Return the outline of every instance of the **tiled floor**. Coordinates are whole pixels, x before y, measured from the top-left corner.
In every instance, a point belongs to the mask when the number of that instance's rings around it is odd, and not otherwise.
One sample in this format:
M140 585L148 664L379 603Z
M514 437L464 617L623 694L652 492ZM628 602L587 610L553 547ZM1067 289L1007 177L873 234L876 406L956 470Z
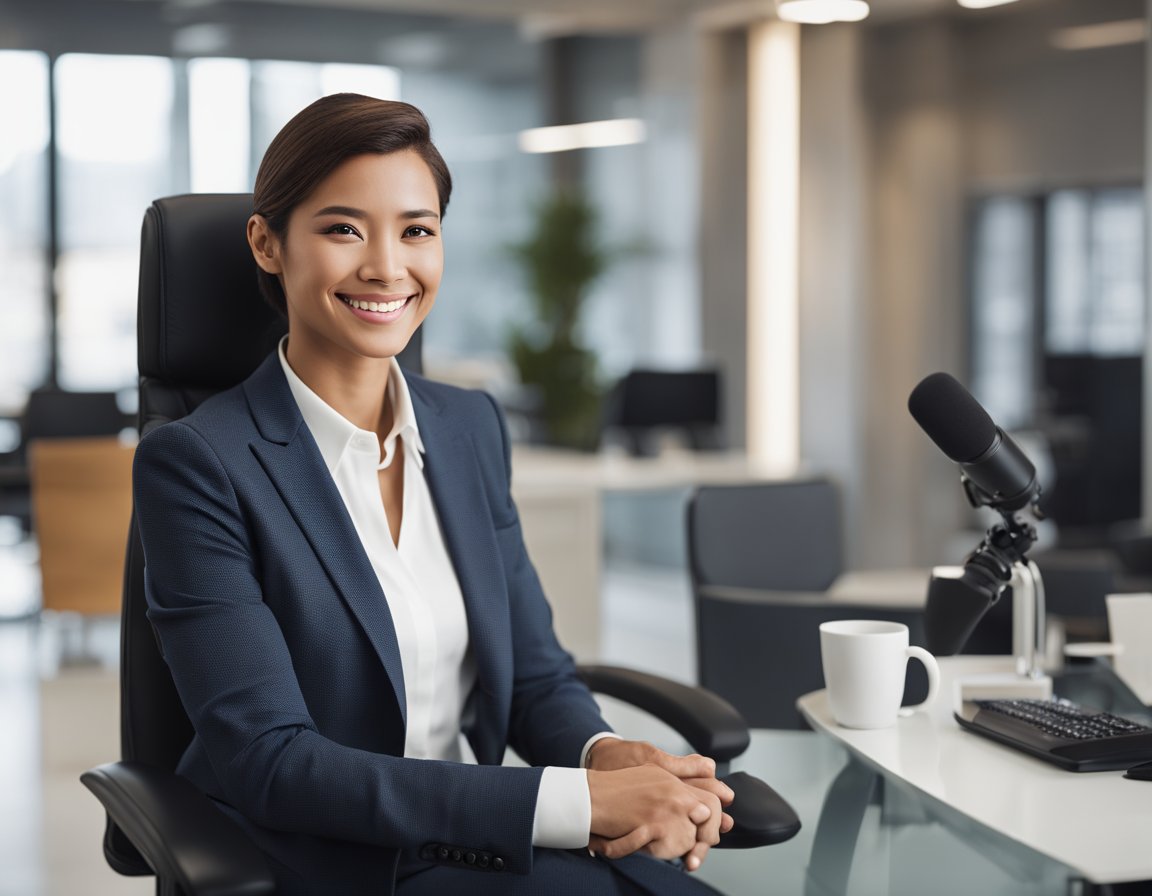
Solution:
M0 896L129 896L153 892L151 880L123 878L108 869L100 852L104 818L98 803L77 780L83 769L118 757L118 696L115 664L117 633L115 620L101 620L90 626L83 639L75 619L32 620L0 622ZM603 660L659 672L688 682L693 677L691 640L692 618L688 584L683 572L656 568L610 568L605 576ZM614 704L608 710L612 722L619 728L675 747L674 737ZM80 658L60 663L60 656Z
M80 894L128 896L153 892L148 880L120 878L105 865L99 848L105 819L98 804L79 783L79 773L91 766L118 756L116 649L116 624L109 619L93 626L87 641L94 657L58 665L60 653L78 655L71 619L0 623L0 786L5 810L0 814L0 893L4 896L48 896Z

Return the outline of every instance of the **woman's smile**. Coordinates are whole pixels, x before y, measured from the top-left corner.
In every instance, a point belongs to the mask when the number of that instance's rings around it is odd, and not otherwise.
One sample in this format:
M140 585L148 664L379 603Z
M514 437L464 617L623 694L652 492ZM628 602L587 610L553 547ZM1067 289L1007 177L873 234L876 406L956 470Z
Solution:
M352 310L363 312L370 316L361 318L371 321L387 322L396 319L409 302L415 299L415 295L387 296L371 294L358 295L343 293L336 293L337 297Z

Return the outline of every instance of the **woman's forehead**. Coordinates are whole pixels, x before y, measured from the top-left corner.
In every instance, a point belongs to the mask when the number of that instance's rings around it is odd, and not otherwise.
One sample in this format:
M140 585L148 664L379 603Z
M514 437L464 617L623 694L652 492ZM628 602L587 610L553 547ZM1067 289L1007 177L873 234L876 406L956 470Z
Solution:
M418 153L411 149L387 154L363 154L346 159L321 181L299 207L308 209L311 214L330 206L346 210L409 212L413 210L429 210L438 218L439 196L435 180L428 165Z

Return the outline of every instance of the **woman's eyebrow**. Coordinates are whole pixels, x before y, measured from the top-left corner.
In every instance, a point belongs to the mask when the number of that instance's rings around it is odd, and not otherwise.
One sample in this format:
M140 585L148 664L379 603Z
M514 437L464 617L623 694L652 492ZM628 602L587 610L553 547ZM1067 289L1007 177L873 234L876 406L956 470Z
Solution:
M329 215L333 215L363 219L368 217L367 212L361 209L347 206L334 205L322 208L315 213L313 217L320 217Z

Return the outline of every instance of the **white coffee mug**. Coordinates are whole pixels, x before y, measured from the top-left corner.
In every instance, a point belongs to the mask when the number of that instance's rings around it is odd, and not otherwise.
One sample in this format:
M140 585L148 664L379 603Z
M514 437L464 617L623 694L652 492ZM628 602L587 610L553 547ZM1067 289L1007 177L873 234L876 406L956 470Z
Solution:
M825 683L833 717L841 726L865 729L891 727L899 716L906 716L933 702L939 689L939 670L935 658L921 647L909 646L909 628L901 623L871 620L838 620L820 624L821 654ZM922 704L901 708L908 658L920 659L928 674L928 694Z

